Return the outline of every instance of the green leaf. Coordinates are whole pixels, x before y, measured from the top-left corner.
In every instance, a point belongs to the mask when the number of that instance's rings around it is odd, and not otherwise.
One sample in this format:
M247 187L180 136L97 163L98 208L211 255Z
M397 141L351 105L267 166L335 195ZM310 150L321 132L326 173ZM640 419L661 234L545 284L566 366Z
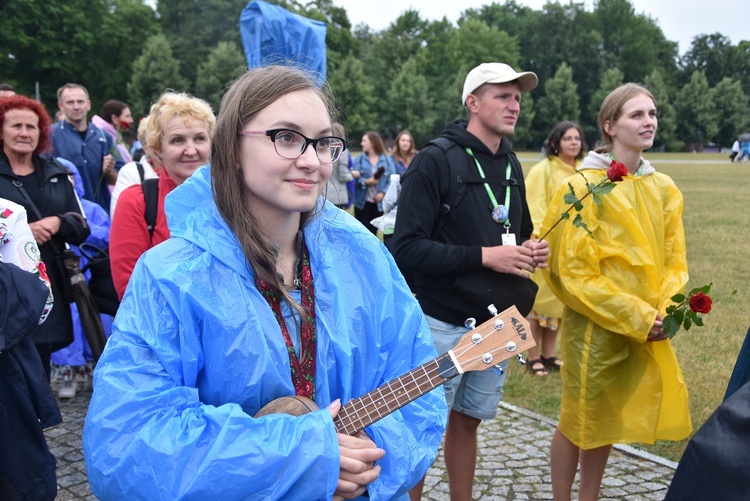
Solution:
M593 238L593 234L592 233L588 228L581 215L582 214L577 214L573 221L574 226L577 227L584 229L588 234L589 236Z
M569 219L570 215L567 211L561 214L561 219Z
M675 303L680 303L684 301L685 301L686 297L682 294L677 294L671 297L671 301Z
M703 319L700 317L696 315L695 317L694 315L693 322L694 322L696 326L703 326Z
M700 292L707 294L710 292L710 288L712 284L708 284L708 285L702 287L694 288L694 289L690 291L689 296L692 296Z
M576 209L579 213L583 208L583 204L579 201L578 201L574 203L575 210Z
M564 197L564 202L567 204L574 204L578 202L579 202L579 200L575 193L566 193Z
M615 183L610 182L598 186L594 193L596 193L600 195L604 195L607 194L613 190L616 185L615 184Z
M680 309L677 309L673 315L675 319L678 324L682 324L684 320L685 317L684 310Z
M667 315L663 320L662 326L665 332L670 340L674 335L678 331L680 327L680 323L678 323L672 315Z
M588 183L588 187L587 187L589 192L594 192L596 189L596 185L593 183Z
M601 198L599 195L594 192L592 195L593 199L598 206L601 206L602 203Z
M677 306L675 305L671 305L667 307L666 312L669 316L670 315L676 310Z
M684 319L683 325L686 331L688 331L692 325L692 322L689 316Z

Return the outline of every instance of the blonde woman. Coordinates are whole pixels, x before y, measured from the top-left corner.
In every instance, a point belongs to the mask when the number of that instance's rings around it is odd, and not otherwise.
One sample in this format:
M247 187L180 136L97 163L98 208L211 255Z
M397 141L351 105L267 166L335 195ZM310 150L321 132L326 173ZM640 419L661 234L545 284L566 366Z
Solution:
M604 145L587 155L579 169L586 179L576 176L568 179L578 195L586 192L586 185L607 179L607 169L615 162L624 165L628 173L609 194L601 196L601 206L587 198L580 213L593 238L585 230L570 223L560 224L548 237L550 251L547 282L564 304L561 339L563 392L560 419L551 443L551 468L554 499L569 500L575 476L580 463L580 500L597 500L612 443L652 443L656 440L682 440L691 433L687 388L672 347L661 324L672 295L683 292L688 279L685 240L682 221L683 196L671 178L657 171L641 154L652 147L658 123L655 99L646 88L629 82L608 94L600 109L598 118ZM561 186L551 203L540 231L551 228L568 207L563 198L570 188Z
M146 133L146 143L163 166L159 173L158 184L158 201L154 228L149 229L145 218L146 208L142 184L133 185L122 192L117 203L117 210L113 218L110 233L110 255L113 281L118 295L122 297L136 262L145 251L170 237L164 205L165 197L194 173L197 168L207 163L211 137L216 120L209 104L202 100L183 93L166 92L151 108Z

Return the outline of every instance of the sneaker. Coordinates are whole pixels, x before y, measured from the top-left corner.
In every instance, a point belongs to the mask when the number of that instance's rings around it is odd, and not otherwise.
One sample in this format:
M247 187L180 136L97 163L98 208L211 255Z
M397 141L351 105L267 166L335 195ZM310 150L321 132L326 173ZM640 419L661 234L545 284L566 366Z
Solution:
M58 397L62 399L68 399L76 397L77 387L77 382L73 379L69 379L61 382L58 394Z

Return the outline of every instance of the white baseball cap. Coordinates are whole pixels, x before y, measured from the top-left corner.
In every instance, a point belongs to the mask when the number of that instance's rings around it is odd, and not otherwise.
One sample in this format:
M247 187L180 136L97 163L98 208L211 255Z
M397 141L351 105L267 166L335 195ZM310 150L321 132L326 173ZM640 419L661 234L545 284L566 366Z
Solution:
M538 83L538 78L536 74L532 72L523 72L517 73L513 68L506 64L497 62L483 63L471 70L467 76L464 84L462 96L462 105L465 104L468 95L484 84L489 83L506 83L518 80L520 90L525 92L534 89Z

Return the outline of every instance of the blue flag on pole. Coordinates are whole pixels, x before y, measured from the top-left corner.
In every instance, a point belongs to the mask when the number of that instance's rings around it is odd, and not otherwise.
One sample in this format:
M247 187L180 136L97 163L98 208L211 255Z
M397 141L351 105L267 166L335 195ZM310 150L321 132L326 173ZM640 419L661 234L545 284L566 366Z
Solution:
M324 22L311 20L282 8L262 1L250 1L240 15L240 32L249 68L276 63L293 63L319 75L323 83L326 78L326 49L325 44L326 26Z

